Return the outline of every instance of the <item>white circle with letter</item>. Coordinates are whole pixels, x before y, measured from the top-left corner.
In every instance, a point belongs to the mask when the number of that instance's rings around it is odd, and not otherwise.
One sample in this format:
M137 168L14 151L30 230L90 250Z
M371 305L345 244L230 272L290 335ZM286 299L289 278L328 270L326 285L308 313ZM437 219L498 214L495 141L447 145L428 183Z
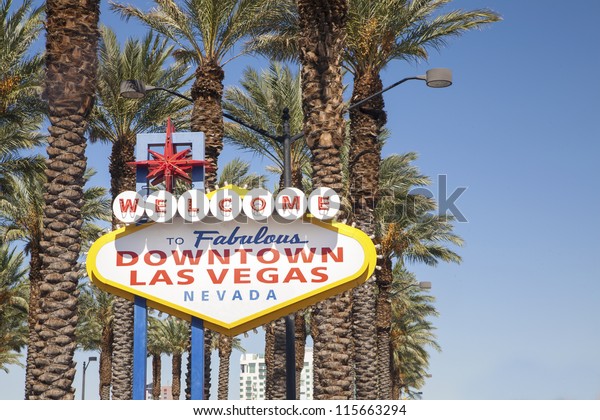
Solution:
M174 196L169 192L165 190L159 190L149 195L146 200L146 213L150 219L158 223L164 223L172 220L177 210Z
M314 190L310 195L308 199L308 206L310 211L313 216L321 220L328 220L333 219L340 209L340 197L333 189L325 187L321 187Z
M235 219L240 214L242 206L240 196L235 191L228 189L223 189L217 191L211 199L210 202L210 208L211 212L218 220L225 221L230 221Z
M134 191L122 191L115 199L112 207L114 216L120 221L124 223L135 223L144 216L144 200L141 195Z
M209 211L209 201L205 194L201 191L196 189L185 191L179 198L177 208L180 215L188 222L196 222L200 221L205 217L206 217Z
M295 220L301 218L306 211L307 207L307 201L304 192L296 188L285 188L278 194L275 205L277 211L281 217L287 220Z
M243 210L246 215L253 220L261 221L266 219L272 214L274 207L274 202L272 194L265 189L257 188L248 192L243 199Z

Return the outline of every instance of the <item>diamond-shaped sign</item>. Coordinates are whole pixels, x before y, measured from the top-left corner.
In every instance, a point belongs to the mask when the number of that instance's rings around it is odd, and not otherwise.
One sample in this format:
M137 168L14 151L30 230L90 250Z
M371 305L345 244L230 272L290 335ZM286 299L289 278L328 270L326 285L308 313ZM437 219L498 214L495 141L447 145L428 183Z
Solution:
M131 300L134 295L146 298L150 306L185 319L194 316L204 320L208 328L230 335L235 335L359 285L371 276L375 267L376 253L373 243L362 231L340 223L323 222L308 216L292 222L270 218L268 223L248 219L219 222L209 218L197 223L190 223L177 216L171 223L149 223L139 226L131 226L106 234L94 243L87 257L87 269L89 276L97 286Z

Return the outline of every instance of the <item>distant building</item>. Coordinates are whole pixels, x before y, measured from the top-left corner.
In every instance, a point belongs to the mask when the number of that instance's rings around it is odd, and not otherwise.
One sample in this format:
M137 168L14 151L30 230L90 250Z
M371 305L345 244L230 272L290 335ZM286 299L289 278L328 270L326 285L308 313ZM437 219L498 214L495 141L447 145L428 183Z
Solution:
M305 348L304 366L301 373L300 384L300 393L299 400L313 400L313 348Z
M259 354L247 353L240 356L240 400L260 400L265 399L265 390L266 368L264 354Z
M240 376L240 400L261 400L265 399L266 366L263 354L259 354L247 353L240 356L240 365L241 369ZM301 373L300 382L300 399L312 399L313 395L313 355L312 348L306 348L304 362L304 367Z
M161 385L160 397L158 398L161 400L171 400L173 399L172 394L172 386L170 385ZM151 383L146 386L146 400L151 400L152 398L152 385Z

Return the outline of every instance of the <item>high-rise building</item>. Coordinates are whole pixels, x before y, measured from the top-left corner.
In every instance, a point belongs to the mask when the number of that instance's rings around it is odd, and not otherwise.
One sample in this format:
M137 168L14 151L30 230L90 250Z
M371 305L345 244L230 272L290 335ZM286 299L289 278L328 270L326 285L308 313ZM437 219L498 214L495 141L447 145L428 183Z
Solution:
M240 360L241 371L240 374L240 400L260 400L265 399L266 365L265 363L264 354L258 354L249 353L241 355ZM313 357L312 348L305 348L304 367L301 373L300 380L300 399L312 399L313 395L312 390L313 386Z
M265 398L266 363L265 363L264 354L259 354L247 353L241 355L240 360L240 400L261 400Z
M299 400L313 400L313 348L306 348L305 351L304 361L304 365L303 369L301 373L300 382L300 391Z

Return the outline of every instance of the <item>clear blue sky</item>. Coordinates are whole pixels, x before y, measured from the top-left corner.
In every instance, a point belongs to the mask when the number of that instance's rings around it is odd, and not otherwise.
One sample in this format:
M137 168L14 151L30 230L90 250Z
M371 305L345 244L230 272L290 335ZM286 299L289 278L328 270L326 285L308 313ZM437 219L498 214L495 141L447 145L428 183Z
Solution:
M465 261L460 265L444 265L434 268L412 265L420 280L432 281L440 317L434 321L442 351L431 356L431 377L422 391L424 399L600 399L600 246L598 242L600 231L597 161L600 155L599 101L600 79L595 73L600 67L596 28L600 2L585 0L569 6L566 2L478 0L455 0L450 6L465 9L488 7L502 14L504 21L452 40L440 53L433 52L428 63L410 64L401 62L391 65L384 75L384 86L404 77L424 73L428 67L452 67L454 74L454 86L441 90L428 89L420 82L406 83L385 94L391 136L383 155L413 151L419 152L418 167L435 180L440 175L447 175L449 194L457 187L468 187L456 204L469 222L457 224L456 231L467 243L459 252ZM9 375L0 372L0 398L22 398L23 371L14 367ZM90 148L90 164L100 170L97 181L106 183L108 148ZM104 5L102 20L124 37L136 35L137 25L123 25ZM252 62L265 66L260 60L238 60L226 66L226 85L236 84L243 67ZM237 397L237 369L240 354L233 353L231 395ZM97 372L92 364L87 377L88 399L97 387ZM247 351L262 352L262 341L258 337L243 340ZM237 152L225 149L223 161L233 157ZM255 160L257 169L265 163ZM79 386L80 372L74 385ZM147 2L135 1L145 7Z

